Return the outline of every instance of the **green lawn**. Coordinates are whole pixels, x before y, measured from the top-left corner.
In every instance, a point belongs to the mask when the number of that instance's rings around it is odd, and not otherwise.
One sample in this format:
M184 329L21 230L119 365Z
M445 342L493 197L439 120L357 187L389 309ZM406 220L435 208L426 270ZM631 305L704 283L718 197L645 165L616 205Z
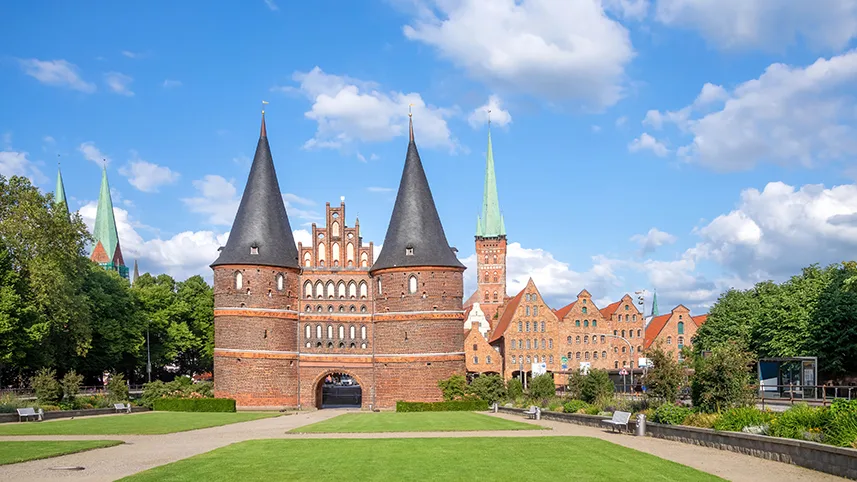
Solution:
M584 481L713 481L722 479L660 458L597 439L585 437L478 438L353 439L298 439L254 440L235 444L203 454L142 472L123 480L144 481L209 481L221 480L356 481L371 480L470 481L474 480L511 481L579 480Z
M46 458L100 448L118 445L124 442L105 440L91 440L87 441L0 441L0 465L12 464L26 461Z
M160 412L145 412L147 413L128 414L99 417L91 417L68 420L0 424L0 435L135 435L164 434L217 426L277 416L277 413L252 412L226 413Z
M455 431L516 430L543 430L541 426L498 418L472 412L421 412L413 413L381 412L379 413L348 413L317 423L293 429L291 433L353 433L398 432Z

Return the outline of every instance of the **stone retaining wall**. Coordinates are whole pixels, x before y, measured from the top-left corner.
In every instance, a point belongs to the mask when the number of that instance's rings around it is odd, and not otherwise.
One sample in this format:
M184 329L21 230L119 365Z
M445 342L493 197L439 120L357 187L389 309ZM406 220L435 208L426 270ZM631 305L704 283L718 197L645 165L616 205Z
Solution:
M660 424L647 422L647 436L736 452L770 460L788 463L839 476L857 480L857 449L836 447L814 442L737 432L716 431L711 429ZM601 416L542 411L541 419L591 426L599 426L601 420L609 418ZM499 407L499 412L522 415L525 410L507 407ZM636 420L632 419L630 425L631 434L635 431Z
M78 417L113 414L117 413L114 408L104 408L100 409L87 409L77 410L49 411L44 413L44 420ZM4 413L0 414L0 423L18 422L19 418L16 412L11 413ZM132 413L150 411L145 407L132 407Z

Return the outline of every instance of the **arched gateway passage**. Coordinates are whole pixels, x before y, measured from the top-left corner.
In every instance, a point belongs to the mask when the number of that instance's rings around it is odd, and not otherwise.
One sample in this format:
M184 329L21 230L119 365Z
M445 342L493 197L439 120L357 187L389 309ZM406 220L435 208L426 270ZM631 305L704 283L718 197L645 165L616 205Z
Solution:
M346 373L333 372L327 374L321 378L316 387L316 405L318 409L329 408L360 408L362 405L362 388L356 378Z

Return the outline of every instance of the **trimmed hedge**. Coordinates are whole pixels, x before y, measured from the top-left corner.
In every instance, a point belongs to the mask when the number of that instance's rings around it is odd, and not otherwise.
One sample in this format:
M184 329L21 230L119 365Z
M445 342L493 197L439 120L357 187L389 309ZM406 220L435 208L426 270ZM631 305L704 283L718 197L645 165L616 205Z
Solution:
M153 410L160 411L202 412L236 412L236 402L234 399L218 398L196 398L192 399L170 398L159 398L154 401L153 406Z
M396 404L396 412L426 412L449 411L485 411L489 409L489 405L487 401L481 400L461 400L459 401L425 402L414 402L398 401Z

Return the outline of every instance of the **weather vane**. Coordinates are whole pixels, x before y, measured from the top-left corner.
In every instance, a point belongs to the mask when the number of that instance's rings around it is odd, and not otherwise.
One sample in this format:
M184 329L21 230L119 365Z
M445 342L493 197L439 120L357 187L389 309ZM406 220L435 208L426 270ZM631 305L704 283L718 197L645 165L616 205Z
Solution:
M263 116L265 114L265 110L264 106L270 103L268 102L263 100L262 103L262 112Z
M408 113L409 117L412 117L412 106L415 104L410 103L408 107Z
M490 128L491 119L490 118L491 109L487 109L487 122Z

